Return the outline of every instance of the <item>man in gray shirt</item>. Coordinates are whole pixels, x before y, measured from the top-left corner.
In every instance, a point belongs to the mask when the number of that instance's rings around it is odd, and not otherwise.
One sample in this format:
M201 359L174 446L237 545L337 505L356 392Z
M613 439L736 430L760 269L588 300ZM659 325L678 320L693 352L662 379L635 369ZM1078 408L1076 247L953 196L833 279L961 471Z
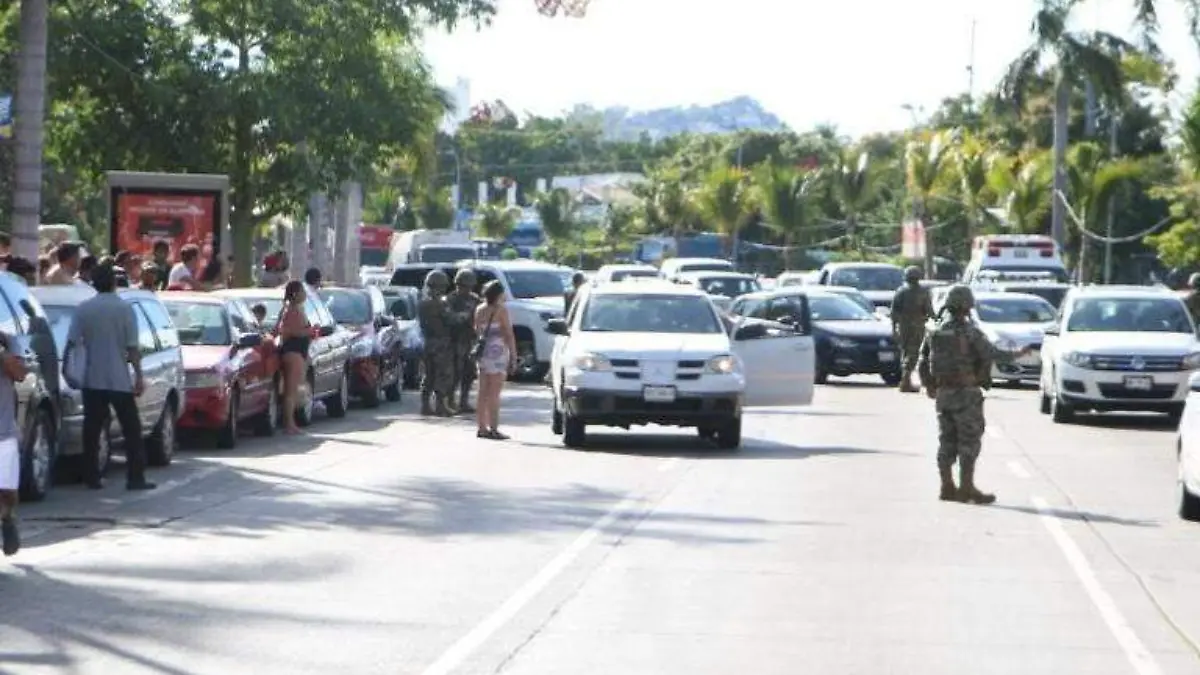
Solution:
M135 398L144 391L135 309L115 294L116 276L111 265L100 265L94 270L92 280L98 293L80 305L73 320L68 338L68 350L81 343L87 359L82 392L84 413L83 436L83 459L84 481L92 490L104 487L101 476L97 473L100 435L107 424L110 407L115 413L124 437L127 472L127 490L149 490L156 486L145 479L145 455L138 409ZM135 376L130 377L130 365Z

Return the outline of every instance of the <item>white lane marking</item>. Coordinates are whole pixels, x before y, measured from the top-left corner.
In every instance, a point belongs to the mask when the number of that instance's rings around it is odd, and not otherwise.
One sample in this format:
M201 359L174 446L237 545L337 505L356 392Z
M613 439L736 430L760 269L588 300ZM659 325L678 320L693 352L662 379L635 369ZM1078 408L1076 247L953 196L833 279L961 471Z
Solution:
M447 675L460 665L492 635L510 621L539 593L543 590L577 558L600 534L632 506L641 500L636 497L629 497L619 503L602 516L493 612L464 636L452 645L435 661L422 671L422 675Z
M985 431L988 437L993 439L1000 440L1006 438L1003 430L998 427L991 425L985 426Z
M1019 461L1015 460L1010 460L1007 464L1010 471L1019 478L1023 479L1027 479L1031 478L1031 475Z
M1084 555L1066 531L1061 522L1050 510L1047 502L1040 497L1034 496L1032 501L1044 525L1049 531L1101 616L1138 675L1162 675L1162 670L1118 608L1114 600L1102 586Z
M680 458L676 457L665 460L656 467L659 472L667 472L671 470L681 462Z

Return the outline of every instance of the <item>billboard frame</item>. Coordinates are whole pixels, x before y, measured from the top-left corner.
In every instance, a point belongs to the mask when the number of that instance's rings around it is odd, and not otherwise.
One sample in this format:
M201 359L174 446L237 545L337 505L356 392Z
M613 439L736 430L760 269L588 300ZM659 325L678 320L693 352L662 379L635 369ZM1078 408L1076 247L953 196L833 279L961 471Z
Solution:
M105 173L106 183L106 204L109 221L108 249L115 254L118 249L119 195L138 195L172 197L212 197L216 205L215 212L218 223L214 223L212 249L215 256L223 251L222 243L230 239L230 223L229 176L221 174L192 174L118 171L109 171Z

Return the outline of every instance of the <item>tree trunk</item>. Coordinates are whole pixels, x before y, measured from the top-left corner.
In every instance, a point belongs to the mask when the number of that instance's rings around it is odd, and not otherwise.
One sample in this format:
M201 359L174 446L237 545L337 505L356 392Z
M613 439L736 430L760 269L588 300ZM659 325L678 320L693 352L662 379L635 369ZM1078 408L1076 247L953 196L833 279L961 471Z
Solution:
M1053 179L1054 193L1052 194L1051 235L1061 250L1065 247L1065 225L1066 209L1062 200L1066 197L1067 188L1066 171L1066 154L1068 138L1069 105L1070 85L1060 72L1056 79L1053 138Z
M231 239L234 261L234 285L239 286L250 286L252 281L253 210L255 202L252 183L253 135L253 112L248 99L253 94L246 89L244 78L250 74L250 56L248 47L243 45L239 49L238 72L235 90L238 98L235 120L233 169L231 178L232 196Z
M46 56L47 48L48 0L22 0L20 12L20 42L18 62L18 77L14 115L14 132L16 145L12 224L13 254L36 262L38 255L38 230L41 218L41 192L43 168L43 149L46 83Z

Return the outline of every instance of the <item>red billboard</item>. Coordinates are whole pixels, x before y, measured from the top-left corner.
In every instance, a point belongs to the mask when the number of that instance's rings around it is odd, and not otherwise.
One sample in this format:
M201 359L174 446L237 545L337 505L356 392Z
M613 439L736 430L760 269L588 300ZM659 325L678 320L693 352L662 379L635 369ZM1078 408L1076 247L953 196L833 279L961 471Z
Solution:
M148 257L157 241L166 241L170 246L171 256L174 260L184 245L195 244L201 248L203 258L208 259L218 245L220 193L158 190L152 192L114 189L112 197L112 222L111 243L113 252L126 250Z
M364 249L380 249L385 250L389 249L393 231L391 227L383 225L365 225L360 225L359 232L359 237L360 247Z

